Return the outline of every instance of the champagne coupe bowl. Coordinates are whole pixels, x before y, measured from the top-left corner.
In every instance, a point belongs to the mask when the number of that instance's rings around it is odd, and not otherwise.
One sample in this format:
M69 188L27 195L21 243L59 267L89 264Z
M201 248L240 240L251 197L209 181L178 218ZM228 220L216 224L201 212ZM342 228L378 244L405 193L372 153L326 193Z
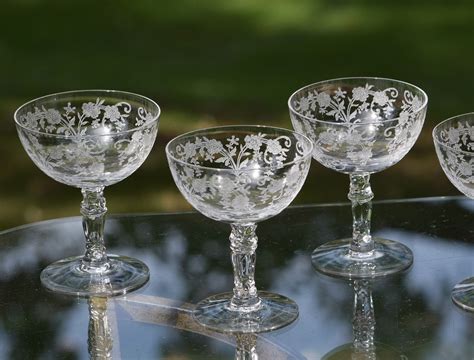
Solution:
M256 290L254 277L257 245L256 224L278 214L288 206L298 193L306 178L311 163L312 143L307 137L289 130L262 126L225 126L194 131L179 136L167 143L166 152L170 169L178 189L192 206L204 215L212 219L230 224L232 230L230 236L231 257L234 273L234 288L232 292L212 296L198 303L192 316L201 324L217 331L251 333L272 330L288 324L298 317L298 307L293 301L281 295Z
M369 278L391 274L408 268L413 262L413 254L406 246L394 241L372 237L370 233L370 223L373 193L370 186L370 175L383 170L395 164L405 156L414 144L422 128L427 108L427 94L416 86L401 81L379 78L342 78L316 83L303 87L291 95L288 102L292 124L295 130L308 136L314 143L313 157L324 166L350 176L350 189L348 197L352 204L353 222L353 238L333 241L321 246L312 253L313 266L319 271L331 276L349 278Z
M125 256L107 255L103 236L105 216L107 209L103 191L105 187L117 183L132 174L145 161L153 146L157 134L160 108L154 101L140 95L125 92L102 90L85 90L53 94L30 101L17 109L14 116L19 137L24 148L31 159L43 172L58 182L81 189L83 197L81 205L82 222L86 241L85 255L60 260L46 267L41 274L41 280L44 286L51 290L62 293L83 296L107 296L124 294L145 284L149 278L149 268L141 261Z
M460 191L469 198L474 199L474 113L468 113L447 119L437 125L433 130L433 135L434 143L437 155L442 168L451 183ZM460 282L453 288L451 296L455 304L464 309L470 311L474 311L474 276Z

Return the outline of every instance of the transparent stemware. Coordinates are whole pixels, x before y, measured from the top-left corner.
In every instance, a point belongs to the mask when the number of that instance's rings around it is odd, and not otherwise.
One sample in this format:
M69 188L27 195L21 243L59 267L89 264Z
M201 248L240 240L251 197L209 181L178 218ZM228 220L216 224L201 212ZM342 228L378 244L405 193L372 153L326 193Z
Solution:
M350 189L348 197L352 204L353 224L352 238L332 241L316 249L312 255L313 264L317 270L331 276L350 278L369 278L391 274L408 268L413 262L412 252L404 245L394 241L372 237L370 233L373 194L370 184L370 175L383 170L395 164L405 156L414 144L422 128L427 108L427 94L416 86L396 80L377 78L343 78L320 82L303 87L290 96L288 103L292 124L296 131L308 136L314 143L313 157L325 167L350 175Z
M149 278L149 268L141 261L125 256L107 255L104 240L104 224L107 208L103 192L105 187L118 182L132 174L145 161L153 146L157 134L160 109L156 103L149 99L140 95L125 92L102 90L86 90L53 94L30 101L17 109L14 116L19 137L24 148L31 159L43 172L58 182L81 189L83 197L81 205L82 222L86 241L86 250L84 255L60 260L46 267L41 274L41 280L44 286L53 291L82 296L106 296L124 294L145 284Z
M231 126L199 130L182 135L170 141L166 147L166 151L170 168L177 187L190 204L204 215L212 219L230 224L232 230L230 236L231 257L234 273L234 292L215 295L203 300L197 304L193 316L201 324L215 330L229 332L260 332L275 329L286 325L298 317L298 307L293 301L284 296L262 291L257 292L254 275L255 269L257 241L256 231L257 223L276 215L286 208L298 193L306 178L311 161L312 143L307 137L289 130L259 126Z
M437 155L442 168L451 183L460 191L469 198L474 199L474 113L468 113L450 118L438 124L433 130L433 135L434 143ZM453 302L460 307L469 311L474 311L474 277L470 277L455 285L451 294Z
M362 279L351 281L351 286L354 292L352 320L353 339L352 343L343 345L338 347L322 357L323 360L333 360L340 359L361 360L392 359L403 359L402 354L387 345L375 342L375 336L376 324L372 293L372 280Z
M106 297L89 297L88 300L89 318L88 335L88 351L90 359L98 359L109 360L113 359L113 345L114 339L108 314L108 303L109 299Z

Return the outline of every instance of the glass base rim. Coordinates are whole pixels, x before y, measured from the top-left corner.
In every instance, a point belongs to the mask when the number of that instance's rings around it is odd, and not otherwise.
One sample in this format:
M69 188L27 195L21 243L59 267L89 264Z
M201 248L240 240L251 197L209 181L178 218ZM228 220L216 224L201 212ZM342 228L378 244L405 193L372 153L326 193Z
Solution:
M396 241L375 237L373 237L375 245L374 254L371 258L356 259L349 256L349 251L352 238L331 241L320 246L314 250L311 256L313 266L315 270L327 276L345 279L367 279L388 276L409 269L413 263L413 253L408 247L401 243Z
M148 282L150 275L149 269L146 264L137 259L125 256L113 255L107 255L110 266L108 270L103 273L89 273L80 269L80 267L83 256L79 256L71 257L59 260L49 265L42 270L40 277L41 282L44 287L53 292L69 295L84 297L96 296L101 297L109 297L122 295L138 289Z
M465 311L474 312L474 277L470 277L462 281L454 286L451 293L451 298L455 305L456 305L460 308Z
M389 345L382 343L378 342L374 342L374 349L365 351L362 350L356 351L353 343L347 343L339 346L333 349L321 357L321 360L352 359L352 358L364 360L367 359L397 359L402 357L403 353L399 351L395 348Z
M297 304L292 300L285 296L265 291L259 291L258 295L261 301L259 308L254 311L241 312L228 309L233 293L227 292L213 295L197 303L193 313L193 317L195 321L204 327L222 333L257 333L266 332L279 329L292 323L298 318L299 312Z

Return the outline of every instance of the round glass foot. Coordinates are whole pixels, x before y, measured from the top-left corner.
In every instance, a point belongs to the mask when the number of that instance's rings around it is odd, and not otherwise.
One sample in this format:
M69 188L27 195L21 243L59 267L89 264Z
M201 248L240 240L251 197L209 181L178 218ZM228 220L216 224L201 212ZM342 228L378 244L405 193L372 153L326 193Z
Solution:
M454 303L458 306L465 310L470 311L474 311L474 276L459 283L453 288L451 296Z
M346 239L329 242L317 248L312 255L312 264L317 271L330 276L353 279L372 278L393 274L404 270L410 267L413 262L413 255L410 249L401 243L385 239L378 238L374 238L375 244L375 250L373 256L365 258L355 258L349 255L349 250L352 239Z
M255 333L268 331L277 329L289 324L298 318L298 307L296 303L290 299L284 296L272 293L262 291L257 293L261 301L259 307L254 311L245 311L231 310L229 307L233 293L229 292L215 295L205 299L198 303L193 313L194 319L202 325L213 330L223 332L232 332Z
M143 286L149 279L149 269L144 263L136 259L124 256L108 255L110 265L108 269L103 272L93 273L81 270L81 264L82 256L72 257L60 260L48 266L42 271L40 276L42 284L47 288L52 291L70 295L83 296L111 296L122 295Z

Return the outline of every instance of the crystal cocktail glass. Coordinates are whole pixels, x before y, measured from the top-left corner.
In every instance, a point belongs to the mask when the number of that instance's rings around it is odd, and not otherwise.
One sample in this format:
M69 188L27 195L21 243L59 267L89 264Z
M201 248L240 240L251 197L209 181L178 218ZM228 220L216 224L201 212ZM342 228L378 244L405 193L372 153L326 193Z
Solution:
M312 255L313 264L317 270L331 276L350 278L368 278L386 275L400 271L409 267L414 259L412 253L406 246L394 241L371 237L370 226L373 193L370 186L370 174L381 171L393 165L403 158L413 146L422 128L427 108L427 94L416 86L401 81L378 78L343 78L325 81L306 86L292 94L288 102L292 124L296 131L308 136L314 143L313 157L325 167L350 175L350 190L348 196L352 203L353 221L353 238L331 241L316 249Z
M81 189L83 197L81 208L83 228L86 240L85 256L72 257L55 262L44 269L41 274L41 282L49 289L58 292L83 296L104 296L124 294L145 284L149 278L149 271L146 265L139 260L124 256L107 255L103 237L105 216L107 209L103 191L105 187L121 181L133 173L145 161L153 146L157 133L160 108L154 101L139 95L125 92L101 90L86 90L53 94L30 101L17 109L14 116L19 137L24 148L32 160L43 172L57 181Z
M433 136L436 152L440 163L443 170L450 181L456 188L469 198L474 199L474 113L468 113L447 119L436 126L433 131ZM465 310L474 311L474 277L470 277L457 284L452 291L452 301Z
M166 149L169 164L175 183L188 202L202 214L212 219L230 224L232 229L230 237L231 256L234 273L234 286L233 293L225 293L212 296L198 303L194 313L194 318L203 325L218 331L235 332L260 332L279 328L295 320L298 315L297 305L291 300L281 295L261 291L257 292L254 278L257 242L256 223L277 215L288 206L298 193L304 182L310 167L312 148L312 142L305 136L286 129L258 126L227 126L200 130L181 135L169 142Z

